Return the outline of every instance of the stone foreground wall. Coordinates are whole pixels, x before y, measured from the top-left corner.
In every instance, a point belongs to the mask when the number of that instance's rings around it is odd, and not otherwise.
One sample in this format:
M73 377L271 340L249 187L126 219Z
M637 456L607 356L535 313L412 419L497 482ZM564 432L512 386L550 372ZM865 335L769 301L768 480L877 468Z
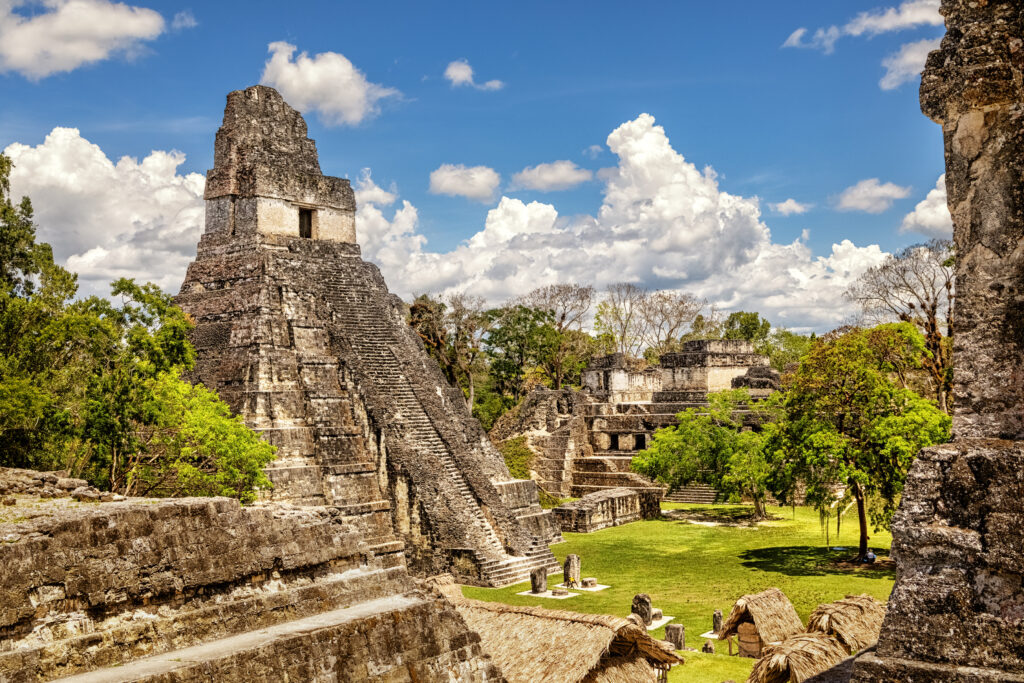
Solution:
M948 29L940 49L930 54L920 87L923 112L943 126L947 172L946 184L954 226L957 301L954 325L955 394L954 443L924 449L912 467L892 529L898 574L876 651L856 659L854 681L952 681L968 683L1024 681L1024 6L1017 0L942 0L941 9Z
M261 672L258 676L215 677L219 680L281 680L287 672L301 672L299 680L377 680L373 677L394 669L391 680L447 680L453 671L469 680L491 680L497 673L479 650L478 641L447 604L418 593L399 553L374 554L356 527L331 508L265 504L242 508L235 499L135 499L106 503L88 503L21 492L13 496L15 504L0 511L0 682L42 681L116 666L109 680L135 680L127 673L141 658L164 655L167 662L185 662L184 648L207 647L209 661L251 658L235 656L253 643L247 635L261 629L283 629L280 638L263 641L262 655L238 671ZM138 680L210 680L209 665L160 678ZM316 622L305 630L324 636L298 639L285 633L301 618ZM308 677L298 664L323 668L323 673ZM351 678L346 672L369 671L373 675Z

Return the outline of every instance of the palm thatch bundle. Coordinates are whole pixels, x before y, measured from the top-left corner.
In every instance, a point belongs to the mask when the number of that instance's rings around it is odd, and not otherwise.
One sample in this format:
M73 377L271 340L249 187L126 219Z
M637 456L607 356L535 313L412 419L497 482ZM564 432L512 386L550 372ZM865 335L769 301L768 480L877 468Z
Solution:
M822 633L805 633L792 636L778 644L767 647L762 657L755 664L747 683L800 683L839 664L847 657L847 653L834 637Z
M621 683L659 680L659 674L682 660L643 629L620 617L579 613L535 607L515 606L463 598L460 587L442 581L438 587L454 605L469 627L480 635L484 651L490 655L510 683L532 683L536 681L564 681L568 683Z
M760 593L742 596L735 604L718 635L719 640L723 640L735 634L740 624L752 621L757 630L759 637L765 644L780 642L790 636L804 631L804 627L792 604L782 591L776 588L770 588Z
M823 633L834 636L850 655L873 645L877 642L885 614L885 606L870 595L863 594L850 596L834 602L818 606L809 616L808 631Z

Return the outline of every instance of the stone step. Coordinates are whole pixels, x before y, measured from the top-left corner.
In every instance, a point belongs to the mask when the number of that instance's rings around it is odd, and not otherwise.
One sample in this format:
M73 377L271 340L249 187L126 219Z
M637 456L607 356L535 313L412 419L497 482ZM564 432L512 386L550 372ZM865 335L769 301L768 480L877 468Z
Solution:
M292 649L315 633L327 631L351 623L389 613L400 613L424 603L424 599L412 596L400 595L371 600L352 606L333 610L260 629L133 661L121 666L102 669L59 679L67 683L116 683L153 680L205 680L209 672L230 666L232 660L245 659L278 649Z

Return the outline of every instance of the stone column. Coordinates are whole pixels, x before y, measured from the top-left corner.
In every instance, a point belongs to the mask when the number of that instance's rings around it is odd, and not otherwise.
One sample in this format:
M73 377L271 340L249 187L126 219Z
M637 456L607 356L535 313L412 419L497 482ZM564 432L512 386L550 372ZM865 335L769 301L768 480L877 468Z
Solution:
M579 583L581 575L581 561L579 556L574 554L568 554L563 567L563 582L567 588L571 580Z
M941 10L948 30L940 49L929 55L921 86L922 111L943 126L949 208L953 216L956 251L956 298L954 328L954 443L923 450L911 470L893 529L898 574L876 652L859 657L854 668L854 681L1020 681L1024 675L1024 84L1024 4L1017 0L942 0Z
M530 576L532 593L545 593L547 590L547 567L539 567L532 570Z

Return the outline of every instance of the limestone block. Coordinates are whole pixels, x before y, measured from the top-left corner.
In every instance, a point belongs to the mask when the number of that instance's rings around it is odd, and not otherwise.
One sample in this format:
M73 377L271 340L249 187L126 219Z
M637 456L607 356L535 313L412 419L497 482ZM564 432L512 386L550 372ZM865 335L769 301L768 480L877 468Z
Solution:
M544 567L539 567L532 570L530 574L531 586L531 592L536 593L543 593L547 591L547 569Z
M641 593L635 595L632 601L631 613L636 615L648 626L653 622L652 607L650 595Z
M686 647L685 632L685 626L681 624L671 624L671 623L665 626L665 639L673 644L676 650L682 650Z

